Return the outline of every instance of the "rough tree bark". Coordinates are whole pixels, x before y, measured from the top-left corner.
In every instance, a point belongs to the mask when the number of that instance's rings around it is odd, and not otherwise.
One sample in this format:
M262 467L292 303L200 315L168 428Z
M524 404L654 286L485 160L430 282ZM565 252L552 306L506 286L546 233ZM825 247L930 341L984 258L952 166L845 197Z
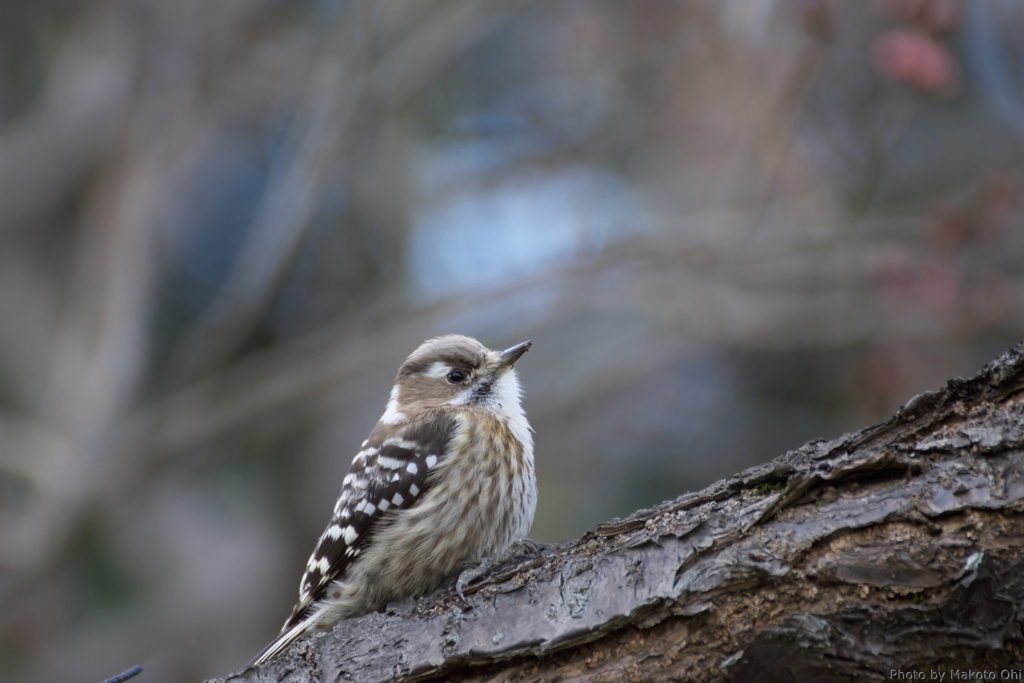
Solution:
M429 680L464 681L639 681L643 680L766 681L968 679L1020 680L1024 664L1024 352L1023 343L989 364L972 380L951 380L943 390L915 397L886 423L829 441L817 441L699 491L602 525L580 538L498 568L473 587L471 609L462 608L450 590L339 624L333 631L298 641L279 659L228 677L229 682Z

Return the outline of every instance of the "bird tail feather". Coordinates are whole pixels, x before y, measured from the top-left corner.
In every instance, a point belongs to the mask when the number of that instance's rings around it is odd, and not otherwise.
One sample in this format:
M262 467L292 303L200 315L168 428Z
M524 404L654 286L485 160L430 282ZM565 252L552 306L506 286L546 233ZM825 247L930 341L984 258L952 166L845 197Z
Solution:
M315 618L306 618L287 629L281 632L274 640L265 647L249 662L245 668L261 665L277 655L285 649L296 640L312 629L312 625L316 623Z

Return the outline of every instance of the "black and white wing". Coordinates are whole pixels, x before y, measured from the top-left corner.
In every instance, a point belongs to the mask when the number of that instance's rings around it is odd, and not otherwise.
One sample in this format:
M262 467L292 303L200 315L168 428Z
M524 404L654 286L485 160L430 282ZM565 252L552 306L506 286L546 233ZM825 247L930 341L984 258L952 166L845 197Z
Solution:
M444 456L455 425L455 419L449 414L437 411L400 424L379 422L354 459L346 477L331 520L310 557L300 584L300 599L281 631L287 630L303 620L312 605L323 597L331 582L344 576L345 569L371 542L377 523L386 523L386 512L412 507L428 488L428 474Z

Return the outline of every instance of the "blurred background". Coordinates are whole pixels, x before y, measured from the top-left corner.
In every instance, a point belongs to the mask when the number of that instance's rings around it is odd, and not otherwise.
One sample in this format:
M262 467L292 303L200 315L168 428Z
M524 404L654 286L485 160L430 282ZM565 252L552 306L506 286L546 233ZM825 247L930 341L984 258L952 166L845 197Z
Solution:
M631 0L175 0L9 0L0 23L0 682L95 682L142 662L142 683L200 680L237 669L274 635L296 599L299 575L332 507L352 456L384 408L394 373L407 354L428 336L459 331L498 349L532 337L536 345L519 365L536 438L540 498L533 539L565 541L602 522L710 483L803 444L882 421L913 395L970 373L1024 336L1024 6L1014 0Z

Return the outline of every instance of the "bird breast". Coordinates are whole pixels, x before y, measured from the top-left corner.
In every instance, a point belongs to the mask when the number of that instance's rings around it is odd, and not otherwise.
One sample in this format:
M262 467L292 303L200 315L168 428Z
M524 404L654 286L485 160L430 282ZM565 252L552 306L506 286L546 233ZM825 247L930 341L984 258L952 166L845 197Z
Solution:
M498 556L514 542L525 538L532 524L536 501L536 488L532 444L527 425L524 440L522 427L507 419L501 419L490 410L467 406L459 410L456 427L445 457L430 474L429 489L416 506L395 514L390 524L382 526L368 549L348 579L354 583L364 581L371 594L376 593L375 587L387 586L390 594L366 595L369 602L381 606L391 601L431 591L457 575L469 560Z

